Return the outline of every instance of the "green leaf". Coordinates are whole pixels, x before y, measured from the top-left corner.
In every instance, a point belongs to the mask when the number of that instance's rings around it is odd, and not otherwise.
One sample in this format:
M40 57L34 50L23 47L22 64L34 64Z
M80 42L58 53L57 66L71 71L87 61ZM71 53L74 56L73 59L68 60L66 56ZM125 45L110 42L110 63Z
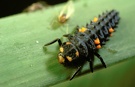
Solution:
M57 38L62 38L62 35L67 33L67 27L69 33L73 31L76 25L85 26L85 24L92 20L94 16L98 16L100 14L104 11L108 10L115 9L120 12L121 19L119 24L117 30L106 44L99 52L104 59L108 67L112 65L130 58L133 58L135 55L134 53L135 49L135 38L134 40L135 34L134 15L135 11L133 8L135 4L133 0L130 1L126 0L125 1L121 0L113 1L115 0L101 0L103 1L95 0L84 0L74 2L75 7L75 11L67 23L63 24L58 23L56 18L59 12L63 7L65 5L58 5L54 7L36 12L30 13L24 13L17 15L11 16L6 18L0 19L0 68L1 66L0 73L1 76L0 81L0 87L26 87L33 86L31 87L43 86L47 86L59 83L63 81L68 79L72 74L75 70L65 68L60 64L58 63L57 59L58 47L57 43L47 47L47 50L43 49L44 44L49 42ZM101 62L95 57L94 66L101 65ZM83 71L88 70L89 68L86 63ZM56 22L56 27L51 25ZM94 70L98 69L96 66Z

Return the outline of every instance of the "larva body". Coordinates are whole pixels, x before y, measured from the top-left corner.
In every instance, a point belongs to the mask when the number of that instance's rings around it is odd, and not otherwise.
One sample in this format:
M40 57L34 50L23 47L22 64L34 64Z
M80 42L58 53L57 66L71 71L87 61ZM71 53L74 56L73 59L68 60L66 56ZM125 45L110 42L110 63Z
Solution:
M91 24L86 24L86 26L85 27L81 27L77 26L75 33L73 35L69 34L65 35L64 36L68 38L68 41L63 43L62 43L60 39L56 39L49 43L44 46L46 46L58 41L60 47L60 51L58 55L58 59L59 63L63 64L66 67L76 67L78 68L71 78L70 79L70 80L74 78L74 77L81 69L86 61L88 61L90 66L91 71L93 72L93 66L94 56L98 56L96 57L99 58L103 66L106 67L106 65L102 58L98 53L98 49L100 49L105 43L105 42L109 40L109 38L112 34L112 32L114 32L116 27L119 22L120 18L118 15L119 13L117 11L113 10L109 11L108 13L108 11L104 13L98 17L96 17L89 23Z

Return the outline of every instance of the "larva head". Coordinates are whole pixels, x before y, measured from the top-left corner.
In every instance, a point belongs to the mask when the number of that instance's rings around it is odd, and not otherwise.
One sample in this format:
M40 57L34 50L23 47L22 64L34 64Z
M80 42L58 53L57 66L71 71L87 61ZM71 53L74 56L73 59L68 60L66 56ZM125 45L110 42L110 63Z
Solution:
M66 42L62 44L59 50L60 50L59 54L58 55L58 59L59 63L64 64L72 62L72 61L78 57L79 57L79 53L75 46L70 42Z

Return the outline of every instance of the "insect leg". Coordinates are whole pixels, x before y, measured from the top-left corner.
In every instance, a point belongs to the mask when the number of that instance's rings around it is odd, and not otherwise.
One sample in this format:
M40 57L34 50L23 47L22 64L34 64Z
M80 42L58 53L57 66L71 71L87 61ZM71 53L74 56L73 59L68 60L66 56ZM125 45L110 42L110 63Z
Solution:
M70 34L67 34L63 35L63 36L68 38L69 40L72 39L73 36Z
M58 41L59 46L61 46L62 43L60 39L58 38L44 45L45 46L51 45L52 44Z
M87 60L89 62L89 66L92 73L93 73L93 64L94 58L93 51L89 56Z
M90 69L93 74L93 61L91 59L89 62Z
M92 73L93 73L93 66L94 56L92 51L90 50L89 49L90 54L89 52L89 57L88 57L85 59L89 62L89 66ZM94 44L94 42L92 42L91 38L90 40L90 44L88 43L85 44L91 49L93 50L96 49L92 46L96 46Z
M96 52L94 52L95 56L97 56L100 60L103 66L106 68L106 65L102 57Z
M79 66L75 73L74 73L70 79L71 81L76 75L76 73L77 75L80 70L81 72L82 66Z

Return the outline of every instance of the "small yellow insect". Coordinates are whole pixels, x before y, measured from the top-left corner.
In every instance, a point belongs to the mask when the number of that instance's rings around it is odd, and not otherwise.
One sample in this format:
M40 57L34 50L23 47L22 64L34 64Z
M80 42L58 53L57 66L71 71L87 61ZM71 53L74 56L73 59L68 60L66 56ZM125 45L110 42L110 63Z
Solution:
M65 23L71 16L74 12L74 10L73 1L71 0L69 0L66 5L61 9L63 10L59 10L61 11L54 17L52 19L51 24L50 22L51 29L57 29ZM68 27L67 30L66 32L68 32ZM65 25L68 26L68 24Z
M72 0L69 0L67 3L60 12L59 16L58 17L58 21L61 23L65 23L71 16L74 12L74 8Z

